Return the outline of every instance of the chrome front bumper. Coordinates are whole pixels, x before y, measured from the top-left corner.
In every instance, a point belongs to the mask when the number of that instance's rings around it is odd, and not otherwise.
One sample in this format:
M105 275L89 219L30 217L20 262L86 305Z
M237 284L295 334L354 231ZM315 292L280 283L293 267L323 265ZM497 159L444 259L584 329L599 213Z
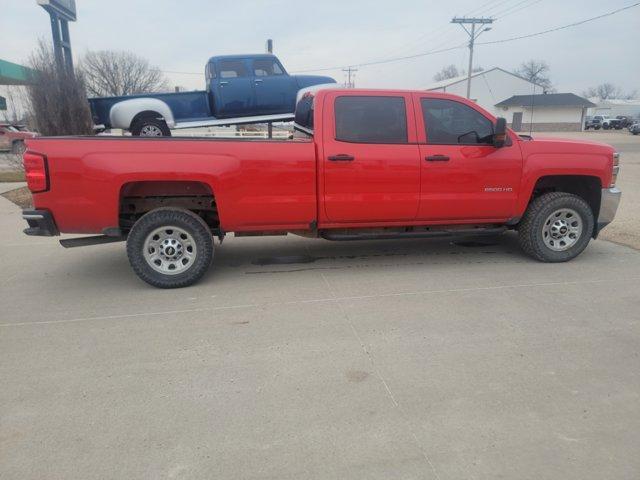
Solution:
M597 221L596 230L594 237L605 227L612 222L616 214L622 193L617 187L603 188L601 194L600 210Z

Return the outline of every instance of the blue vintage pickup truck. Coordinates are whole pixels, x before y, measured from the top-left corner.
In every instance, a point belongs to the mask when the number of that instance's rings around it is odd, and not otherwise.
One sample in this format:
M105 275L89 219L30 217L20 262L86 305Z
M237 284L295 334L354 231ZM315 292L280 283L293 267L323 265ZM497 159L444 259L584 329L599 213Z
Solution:
M303 88L325 84L335 84L335 80L329 77L305 75L289 75L276 56L269 54L216 56L209 59L205 69L206 91L167 93L154 93L115 97L90 98L89 102L95 125L101 129L117 128L131 131L132 135L149 136L170 136L170 129L225 125L288 121L293 119L297 92Z

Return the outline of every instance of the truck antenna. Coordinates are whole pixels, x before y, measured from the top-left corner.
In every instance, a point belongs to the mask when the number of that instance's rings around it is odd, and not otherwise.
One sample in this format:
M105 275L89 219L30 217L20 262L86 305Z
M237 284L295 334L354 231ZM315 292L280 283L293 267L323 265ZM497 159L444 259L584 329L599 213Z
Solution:
M534 113L535 93L535 84L533 84L533 92L531 98L531 108L529 136L531 137L532 135L533 125Z

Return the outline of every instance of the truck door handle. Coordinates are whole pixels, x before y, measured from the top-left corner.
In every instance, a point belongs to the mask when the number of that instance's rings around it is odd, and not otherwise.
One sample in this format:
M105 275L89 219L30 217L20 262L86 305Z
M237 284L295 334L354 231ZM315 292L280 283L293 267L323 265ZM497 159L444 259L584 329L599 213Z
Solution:
M346 154L340 154L336 155L330 156L328 158L329 161L352 161L356 158L354 156Z
M220 81L219 83L221 86L226 85L228 85L229 82L227 81Z
M264 81L261 79L255 79L255 83L261 83Z
M434 155L425 157L426 162L427 161L434 162L449 161L451 157L444 155Z

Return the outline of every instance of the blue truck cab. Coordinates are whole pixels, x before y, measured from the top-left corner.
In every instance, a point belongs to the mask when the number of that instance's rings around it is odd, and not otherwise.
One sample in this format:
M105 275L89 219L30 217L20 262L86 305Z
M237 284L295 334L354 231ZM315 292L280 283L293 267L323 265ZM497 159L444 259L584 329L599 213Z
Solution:
M294 115L296 96L299 90L307 87L336 83L331 77L304 75L289 75L276 56L269 54L211 56L205 68L206 91L140 94L127 96L94 98L89 100L95 124L104 129L117 128L130 130L133 135L152 136L169 136L171 128L183 128L281 121L291 121Z

